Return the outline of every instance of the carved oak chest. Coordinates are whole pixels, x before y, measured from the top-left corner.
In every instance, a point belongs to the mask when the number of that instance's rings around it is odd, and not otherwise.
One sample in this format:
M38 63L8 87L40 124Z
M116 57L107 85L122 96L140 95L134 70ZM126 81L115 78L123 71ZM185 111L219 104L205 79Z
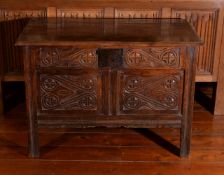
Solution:
M38 128L43 127L97 127L95 126L142 128L163 127L171 127L180 128L181 135L180 156L188 156L190 149L191 126L194 91L195 64L194 57L194 46L202 43L191 27L186 21L179 19L86 19L49 18L31 20L17 41L17 45L24 47L24 58L27 100L27 106L30 128L29 143L31 157L39 157L38 134Z

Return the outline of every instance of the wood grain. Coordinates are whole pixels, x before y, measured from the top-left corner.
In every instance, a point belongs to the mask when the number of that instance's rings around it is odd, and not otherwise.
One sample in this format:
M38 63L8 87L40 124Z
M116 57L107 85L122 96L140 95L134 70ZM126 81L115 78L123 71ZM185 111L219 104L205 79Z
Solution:
M40 45L45 46L71 46L79 48L125 48L133 46L141 48L153 46L170 46L192 44L200 44L201 41L192 28L185 20L177 19L123 19L84 19L62 18L50 18L46 19L35 19L31 20L17 40L16 45L19 46L29 45L36 46ZM105 32L104 28L112 28L106 32ZM137 34L135 30L139 31Z
M100 128L90 129L54 130L44 129L40 131L41 159L37 160L27 158L27 136L28 132L27 121L25 110L25 105L20 105L8 113L3 120L0 121L0 170L4 175L19 174L17 175L44 174L76 174L88 174L92 175L99 174L120 174L124 175L129 174L153 174L158 173L162 175L175 174L192 175L190 174L208 175L212 174L217 175L222 175L224 170L223 158L224 135L223 130L224 122L223 117L216 118L210 113L206 111L195 111L193 121L192 146L191 156L187 159L181 159L172 152L168 151L169 145L166 141L169 141L174 145L178 145L179 140L178 138L179 134L178 130L156 129L148 131L146 130L136 130L120 128L116 129L110 129ZM163 137L166 140L161 140L159 136ZM175 150L175 147L171 147L171 150ZM21 128L21 132L17 131Z
M80 19L72 16L68 18L31 19L17 41L17 46L23 46L25 53L24 58L27 93L27 104L30 126L29 134L30 142L29 152L32 157L39 157L39 151L38 138L39 128L81 128L102 126L107 127L150 128L156 128L160 127L181 129L179 154L176 148L175 154L185 157L189 156L190 148L192 117L194 91L195 63L194 47L202 42L186 20L180 19L113 19L97 18ZM111 55L102 59L103 53L110 50ZM114 63L111 59L115 54L117 59ZM136 34L137 29L142 34Z
M3 68L4 70L3 53L3 43L1 39L0 44L0 115L1 117L4 111L3 108L3 91L2 93L3 89L2 86L3 80L2 82L3 78L4 72ZM2 23L0 23L0 35L2 35L3 29Z
M201 46L198 52L197 70L196 77L196 82L216 82L222 78L218 78L219 62L222 58L221 53L222 39L221 32L223 28L224 6L223 0L187 0L175 0L169 1L161 0L159 1L153 0L149 2L146 0L135 0L131 1L125 0L103 1L96 1L92 0L84 1L77 0L67 1L44 1L40 0L30 3L29 0L22 0L20 4L14 0L0 0L0 7L1 11L7 11L13 18L21 16L31 15L35 16L36 11L43 11L44 16L53 17L64 15L71 17L88 18L86 17L97 18L101 17L108 18L156 18L160 17L164 18L177 17L186 18L190 21L204 41L205 41L204 46ZM7 60L7 64L6 68L10 68L9 72L17 72L21 73L22 69L22 59L14 60L14 56L18 55L17 51L9 46L10 50L14 52L9 52ZM223 114L222 108L218 105L219 103L224 104L223 100L219 99L219 96L223 96L219 90L220 95L217 95L217 99L215 111L216 114ZM13 32L17 33L18 28L14 26L14 30L10 28L10 35L14 36ZM10 37L4 44L10 44ZM10 54L15 55L11 58ZM11 78L16 80L17 77Z

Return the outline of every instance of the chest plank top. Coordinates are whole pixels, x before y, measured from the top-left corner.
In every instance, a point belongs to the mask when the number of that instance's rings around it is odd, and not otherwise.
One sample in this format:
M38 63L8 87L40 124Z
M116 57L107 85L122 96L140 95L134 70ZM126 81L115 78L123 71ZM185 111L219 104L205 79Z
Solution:
M41 19L32 19L17 40L16 45L24 47L24 58L28 116L30 121L30 132L29 136L30 156L39 157L38 134L38 127L49 127L67 128L76 127L95 127L99 126L112 127L148 128L161 127L171 127L180 128L180 156L188 156L190 151L191 125L193 110L195 66L195 47L201 43L200 39L192 28L185 20L179 19L92 19L62 18L45 18Z
M134 44L139 47L147 47L157 45L189 45L189 44L194 45L200 43L201 41L193 30L189 23L181 19L84 19L62 18L44 18L38 19L31 20L18 40L16 45L39 45L50 46L54 45L87 47L114 47L118 48L122 46L128 47L128 45Z

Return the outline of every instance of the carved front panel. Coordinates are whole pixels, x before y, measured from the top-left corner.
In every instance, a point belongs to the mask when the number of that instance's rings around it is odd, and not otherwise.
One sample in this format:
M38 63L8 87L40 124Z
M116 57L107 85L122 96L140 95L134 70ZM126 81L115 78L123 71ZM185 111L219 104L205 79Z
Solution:
M203 46L198 47L197 54L197 73L198 75L203 74L207 75L208 74L212 74L213 72L213 67L215 56L215 48L217 27L218 17L218 11L217 9L211 10L185 10L173 9L172 12L172 17L177 18L182 18L187 20L193 27L204 42Z
M119 104L121 113L141 114L152 114L157 113L161 114L170 113L178 113L181 111L182 95L183 76L183 72L175 73L160 72L151 70L151 72L146 70L133 72L131 70L120 74L120 85Z
M39 59L40 57L39 65L42 67L52 67L52 66L57 67L70 68L68 67L77 68L94 68L98 67L98 58L96 54L96 49L85 49L65 48L41 48L39 54L40 54Z
M40 106L40 110L45 111L66 111L64 110L73 111L96 112L101 110L101 104L100 102L102 94L101 93L101 79L97 73L86 74L81 72L79 75L68 75L62 74L64 75L56 74L52 75L48 74L41 74L39 77L40 95L39 102Z
M74 18L103 18L104 16L104 10L102 9L57 9L57 17L61 17Z
M129 9L115 9L115 18L161 18L162 16L161 9L138 9L140 10L136 9L135 10Z
M125 67L134 68L150 68L165 67L169 67L178 68L180 65L180 49L178 48L150 48L148 49L125 49L124 52L124 63Z

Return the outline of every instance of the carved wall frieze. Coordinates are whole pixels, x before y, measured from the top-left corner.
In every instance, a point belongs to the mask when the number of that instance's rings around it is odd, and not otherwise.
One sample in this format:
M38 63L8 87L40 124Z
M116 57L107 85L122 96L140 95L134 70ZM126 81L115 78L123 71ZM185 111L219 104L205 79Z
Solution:
M71 67L75 68L92 67L98 67L98 58L96 54L96 50L94 49L84 49L66 48L62 49L54 48L42 48L39 53L40 55L40 66L43 67L49 67L53 66L60 67Z
M180 49L176 48L151 48L149 49L126 49L124 55L125 63L127 67L145 68L152 67L179 67L180 65Z
M57 9L57 17L61 17L74 18L103 18L104 16L104 9Z
M141 9L137 10L139 9L134 10L132 9L115 9L115 18L161 18L162 16L162 14L161 9Z
M0 19L5 20L12 20L25 18L38 17L47 17L47 13L46 10L0 10Z

